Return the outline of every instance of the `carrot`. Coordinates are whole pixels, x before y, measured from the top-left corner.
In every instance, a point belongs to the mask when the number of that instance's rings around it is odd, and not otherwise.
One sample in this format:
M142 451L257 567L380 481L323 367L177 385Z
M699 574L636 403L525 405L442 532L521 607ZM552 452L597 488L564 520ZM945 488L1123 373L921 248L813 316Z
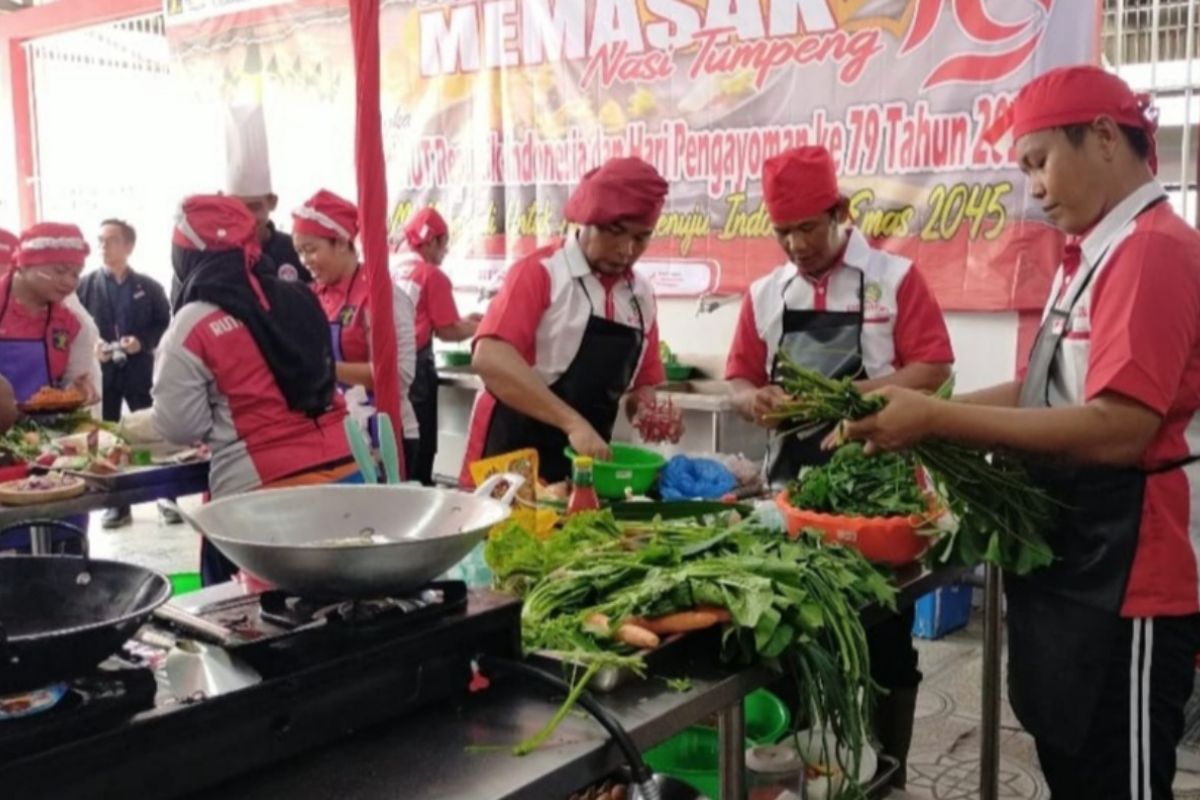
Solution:
M712 626L731 621L731 616L726 609L718 607L699 607L693 610L673 613L644 621L644 628L660 635L666 635L704 629Z
M608 617L601 613L597 612L589 615L583 620L582 626L585 631L594 635L607 637L611 635L610 624Z
M625 622L619 626L614 637L618 641L639 649L653 649L659 645L660 639L656 634L640 626Z

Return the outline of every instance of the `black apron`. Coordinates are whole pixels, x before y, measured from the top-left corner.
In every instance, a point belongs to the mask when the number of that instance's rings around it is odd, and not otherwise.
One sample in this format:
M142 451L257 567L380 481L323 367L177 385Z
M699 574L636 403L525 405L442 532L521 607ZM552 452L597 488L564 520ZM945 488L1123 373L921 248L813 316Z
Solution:
M419 430L419 442L416 459L411 474L412 479L427 485L432 485L433 463L437 452L438 436L438 376L431 338L431 342L417 352L414 380L409 395L417 419Z
M587 296L592 310L577 354L565 372L549 387L551 391L586 419L603 439L610 440L622 396L632 381L641 355L646 332L644 316L635 296L632 302L640 323L636 328L612 321L594 313L595 308L582 279L578 279L579 286ZM570 464L563 451L568 445L567 436L560 430L514 410L496 399L483 451L483 458L529 447L538 450L540 476L549 483L557 482L570 477Z
M786 282L783 289L784 309L781 334L771 372L772 383L778 380L780 358L785 355L795 364L834 379L859 376L863 371L862 336L864 308L864 275L859 271L859 306L857 311L825 311L788 309L786 303L787 292L796 276ZM834 427L832 423L813 430L802 430L803 436L775 434L771 436L768 452L768 480L774 484L795 480L801 467L823 465L832 455L820 449L821 442Z
M1054 465L1036 462L1028 464L1030 475L1058 503L1057 520L1045 537L1056 558L1053 564L1024 577L1006 574L1010 700L1019 721L1036 739L1064 752L1075 753L1082 744L1100 697L1110 651L1122 624L1120 611L1138 540L1146 476L1177 469L1197 459L1190 457L1151 468ZM1021 407L1044 408L1066 404L1062 399L1050 397L1056 357L1068 328L1072 311L1108 254L1107 250L1092 264L1080 264L1085 273L1074 280L1063 301L1054 304L1044 321L1032 349L1019 403ZM1141 214L1165 198L1160 197L1141 210Z

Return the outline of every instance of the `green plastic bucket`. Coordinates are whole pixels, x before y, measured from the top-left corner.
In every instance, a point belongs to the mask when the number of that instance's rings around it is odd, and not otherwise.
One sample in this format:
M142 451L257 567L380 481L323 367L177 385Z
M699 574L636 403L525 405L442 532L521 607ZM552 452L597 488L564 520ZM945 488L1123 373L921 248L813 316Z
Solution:
M594 460L593 471L595 489L599 496L608 499L618 500L625 498L627 486L635 494L640 495L645 493L653 484L659 472L666 462L665 458L656 452L626 444L612 443L611 448L613 457L611 461ZM569 447L563 450L568 459L573 459L577 453Z
M719 797L719 751L717 729L697 724L643 754L646 762L654 771L681 780L711 798ZM791 722L790 713L783 701L769 691L760 689L746 696L743 701L747 739L744 746L775 744L787 734Z
M196 591L202 588L200 573L190 572L170 574L169 578L172 588L172 595L176 596L185 594Z

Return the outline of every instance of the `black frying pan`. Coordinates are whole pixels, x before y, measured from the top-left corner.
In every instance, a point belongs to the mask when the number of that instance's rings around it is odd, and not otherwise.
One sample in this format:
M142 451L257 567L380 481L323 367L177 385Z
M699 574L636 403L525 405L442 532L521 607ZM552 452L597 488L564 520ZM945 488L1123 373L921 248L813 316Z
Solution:
M158 606L167 600L172 592L168 579L158 572L121 562L90 560L67 556L0 556L0 695L40 688L54 682L84 675L128 640Z

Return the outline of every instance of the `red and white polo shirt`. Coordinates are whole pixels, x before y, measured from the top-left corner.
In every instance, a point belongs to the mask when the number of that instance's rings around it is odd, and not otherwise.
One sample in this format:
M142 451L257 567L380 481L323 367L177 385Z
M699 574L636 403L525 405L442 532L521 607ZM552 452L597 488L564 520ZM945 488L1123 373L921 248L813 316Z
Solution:
M430 345L434 330L458 322L460 316L453 294L453 286L449 276L438 267L426 262L416 253L406 252L397 256L392 265L391 272L395 285L406 293L415 307L416 348L420 350Z
M1081 241L1083 264L1068 280L1084 280L1088 265L1102 261L1070 314L1049 387L1051 405L1081 405L1106 392L1118 393L1161 414L1163 423L1140 461L1142 467L1151 468L1200 451L1200 263L1200 235L1163 201L1138 216L1140 211L1165 192L1157 182L1149 182L1112 209ZM1147 477L1137 549L1121 612L1126 617L1175 616L1200 612L1200 463ZM1061 267L1052 288L1047 311L1068 298L1070 285Z
M953 363L954 357L947 328L939 305L911 260L870 247L860 232L851 228L840 264L815 281L800 273L795 265L787 262L753 283L744 299L726 366L726 379L743 379L760 388L768 383L783 330L784 310L845 312L860 310L860 284L865 308L863 312L862 350L866 377L881 378L910 363Z
M506 273L500 293L492 300L475 338L500 338L514 347L547 385L555 383L569 367L580 348L588 321L594 315L632 327L644 326L646 333L637 370L627 390L660 384L666 379L658 352L659 336L652 284L633 271L623 276L599 276L591 270L575 237L561 244L539 250L515 263ZM460 478L463 485L470 485L468 465L482 456L495 399L490 393L481 390L476 399L469 430L467 449Z

